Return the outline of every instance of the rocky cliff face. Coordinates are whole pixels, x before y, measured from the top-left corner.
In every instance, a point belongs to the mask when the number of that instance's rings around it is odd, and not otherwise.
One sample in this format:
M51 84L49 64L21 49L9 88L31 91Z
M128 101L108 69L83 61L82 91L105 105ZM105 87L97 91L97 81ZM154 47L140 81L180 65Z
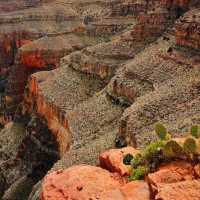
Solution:
M194 49L199 49L199 13L198 9L191 11L186 14L177 22L176 27L176 43L179 45L193 48Z
M146 0L134 1L124 0L74 1L52 0L50 1L21 1L17 3L13 1L0 3L0 64L0 91L1 95L0 118L1 125L6 127L0 132L8 136L16 133L12 130L7 133L10 122L21 123L25 131L21 131L21 139L17 140L14 152L18 152L17 157L7 155L2 159L2 163L12 160L9 173L3 176L7 182L6 188L2 189L3 199L15 199L27 182L34 184L55 164L52 170L69 167L75 164L96 164L98 155L103 151L114 146L122 147L128 144L137 147L143 146L156 138L153 128L155 122L162 121L171 126L170 131L175 135L185 133L190 124L199 122L199 66L200 62L198 29L199 1L185 0ZM37 187L30 196L30 200L39 199ZM35 118L32 114L37 115L36 119L38 127L29 127ZM42 152L43 157L39 160L38 153L31 152L32 145L36 152ZM44 193L42 199L48 199L48 194ZM17 174L14 179L9 178L13 173ZM37 178L33 180L30 174L33 174ZM32 187L27 190L26 199ZM5 146L13 145L4 141ZM120 187L121 192L127 190ZM7 150L1 150L5 154ZM49 163L45 159L49 157ZM142 183L142 187L148 187Z

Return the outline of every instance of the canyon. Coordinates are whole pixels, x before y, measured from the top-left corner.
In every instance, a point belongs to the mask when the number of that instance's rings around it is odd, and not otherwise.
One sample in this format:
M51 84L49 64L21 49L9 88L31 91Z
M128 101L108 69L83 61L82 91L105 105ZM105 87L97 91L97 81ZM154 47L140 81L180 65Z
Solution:
M180 137L185 136L192 124L200 124L199 96L200 92L200 5L199 0L49 0L0 1L0 178L0 200L26 200L96 199L93 195L99 195L100 190L105 190L105 193L100 194L99 199L128 199L137 194L139 198L150 200L156 199L165 200L173 198L167 195L168 191L176 199L182 199L182 196L177 197L173 189L187 188L186 193L197 196L193 200L199 199L199 175L191 174L186 170L190 177L157 186L156 194L149 190L149 184L155 185L154 174L148 178L148 184L144 181L125 184L125 180L117 175L127 169L118 162L113 171L111 161L104 161L110 158L106 153L108 149L127 147L139 149L158 139L154 131L154 124L159 121L163 122L174 137ZM60 191L62 181L68 177L69 185L77 184L76 180L77 172L85 181L88 196L80 195L70 186L67 191ZM93 187L91 180L98 179L97 185ZM144 196L140 197L140 191L144 191ZM158 172L163 176L161 167ZM107 181L105 188L102 180ZM187 168L189 163L182 163ZM184 171L176 162L172 167L177 165ZM196 189L192 191L194 184ZM171 169L170 163L167 168Z

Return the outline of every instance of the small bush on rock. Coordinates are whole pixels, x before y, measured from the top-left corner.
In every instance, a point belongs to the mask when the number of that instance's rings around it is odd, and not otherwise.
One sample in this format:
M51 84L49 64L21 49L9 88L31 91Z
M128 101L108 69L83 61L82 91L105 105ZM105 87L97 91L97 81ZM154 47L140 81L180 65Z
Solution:
M142 154L139 153L134 156L136 157L133 157L132 161L131 159L131 164L132 168L138 168L136 167L142 165L146 162L145 161L142 155Z
M198 138L196 139L200 138L200 129L198 125L193 125L191 128L191 135L196 138Z
M129 178L130 181L139 180L144 179L145 176L149 173L149 169L147 167L143 166L138 166L137 168L133 170L131 176Z
M132 154L128 154L124 157L123 162L125 165L130 165L131 163L132 158L133 160L133 155Z
M172 139L165 126L158 122L155 126L155 131L159 139L155 142L151 143L147 146L139 153L134 156L130 154L126 155L123 160L124 164L131 165L131 174L129 178L130 181L143 179L147 174L151 172L155 172L160 165L165 162L176 159L186 159L195 162L195 158L200 157L200 152L199 148L200 142L200 130L199 126L195 125L191 127L190 135L188 137L181 139Z

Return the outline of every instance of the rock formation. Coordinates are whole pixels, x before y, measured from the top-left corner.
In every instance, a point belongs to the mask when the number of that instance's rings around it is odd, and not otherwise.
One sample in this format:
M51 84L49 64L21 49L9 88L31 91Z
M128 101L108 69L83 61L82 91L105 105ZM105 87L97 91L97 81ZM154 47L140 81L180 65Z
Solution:
M97 0L25 0L1 2L0 1L0 124L2 129L0 133L1 146L0 167L4 184L0 184L0 196L4 199L26 199L32 190L29 200L38 200L42 189L42 200L59 198L51 195L59 195L60 199L78 197L83 199L92 198L95 194L101 199L129 199L129 196L137 196L137 199L151 199L152 189L155 190L154 199L182 199L173 192L173 187L184 194L183 199L187 199L187 195L198 198L199 181L193 173L188 171L188 163L183 163L180 176L178 163L167 164L167 172L162 168L148 178L148 185L145 181L124 184L124 177L130 172L121 162L122 156L131 149L104 151L115 146L122 147L129 145L136 147L142 147L157 139L153 129L155 123L160 120L167 125L173 136L181 136L186 133L191 124L198 124L200 120L199 99L200 85L200 76L199 67L200 63L199 10L200 3L196 0ZM69 186L67 190L63 189L62 182L62 177L70 177L68 184L79 184L79 177L75 171L80 171L88 185L84 194L82 186ZM171 174L171 170L177 180L163 185L158 184L159 180ZM103 186L101 179L96 186L90 181L99 178L107 181L108 187ZM33 187L49 170L53 172L45 178L41 187L41 181ZM97 167L89 167L88 164L99 164L110 172ZM115 171L123 177L117 180L112 177ZM145 192L141 198L136 188ZM106 191L102 195L95 187ZM67 169L66 168L80 164L86 164ZM178 172L172 169L174 165L178 168ZM52 194L48 194L49 186L52 190ZM24 187L30 183L30 188ZM26 192L22 195L23 187ZM149 184L153 187L149 191ZM101 153L100 161L97 159ZM90 178L89 173L94 173ZM184 189L188 183L188 189ZM51 181L55 182L52 187Z
M57 198L61 199L94 199L94 198L111 200L115 199L120 200L127 200L131 199L144 200L154 200L162 199L160 200L177 199L186 199L191 198L195 200L199 199L200 195L199 190L199 179L196 179L194 172L194 167L189 163L185 161L174 161L160 167L157 172L149 174L145 181L137 181L127 182L126 175L121 173L117 168L120 166L129 171L129 167L123 164L123 157L121 157L121 152L134 153L138 150L130 147L119 150L120 149L113 149L106 152L101 155L99 159L104 161L102 167L105 167L105 162L111 162L112 167L108 166L107 170L98 167L83 165L74 166L64 170L57 170L47 175L44 179L42 186L41 200L53 200ZM115 153L115 162L112 158ZM107 158L104 157L106 153Z

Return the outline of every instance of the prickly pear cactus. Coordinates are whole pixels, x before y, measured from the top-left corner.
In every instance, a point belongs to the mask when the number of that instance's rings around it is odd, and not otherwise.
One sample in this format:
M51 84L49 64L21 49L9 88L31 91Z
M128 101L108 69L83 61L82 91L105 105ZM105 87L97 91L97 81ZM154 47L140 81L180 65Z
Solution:
M155 131L157 135L159 138L159 139L164 140L166 139L167 135L167 130L164 125L160 124L162 123L157 123L155 126Z
M148 145L130 160L132 158L127 154L128 161L128 165L130 163L132 168L132 172L129 180L136 180L144 178L148 173L156 171L162 162L167 162L171 160L178 159L183 160L181 159L186 159L191 161L196 162L195 158L200 156L200 130L199 126L195 125L191 127L191 132L189 136L185 138L175 138L173 139L166 129L160 122L155 125L155 131L159 138L156 142L153 142Z
M200 139L200 127L197 125L193 125L191 128L191 132L190 132L192 136L198 139L199 137Z
M197 144L195 139L193 138L187 138L184 143L183 148L185 153L193 154L196 153L197 149Z
M182 146L176 141L174 140L170 140L168 141L167 141L163 149L164 156L168 157L169 158L174 158L179 156L183 154L183 150Z

